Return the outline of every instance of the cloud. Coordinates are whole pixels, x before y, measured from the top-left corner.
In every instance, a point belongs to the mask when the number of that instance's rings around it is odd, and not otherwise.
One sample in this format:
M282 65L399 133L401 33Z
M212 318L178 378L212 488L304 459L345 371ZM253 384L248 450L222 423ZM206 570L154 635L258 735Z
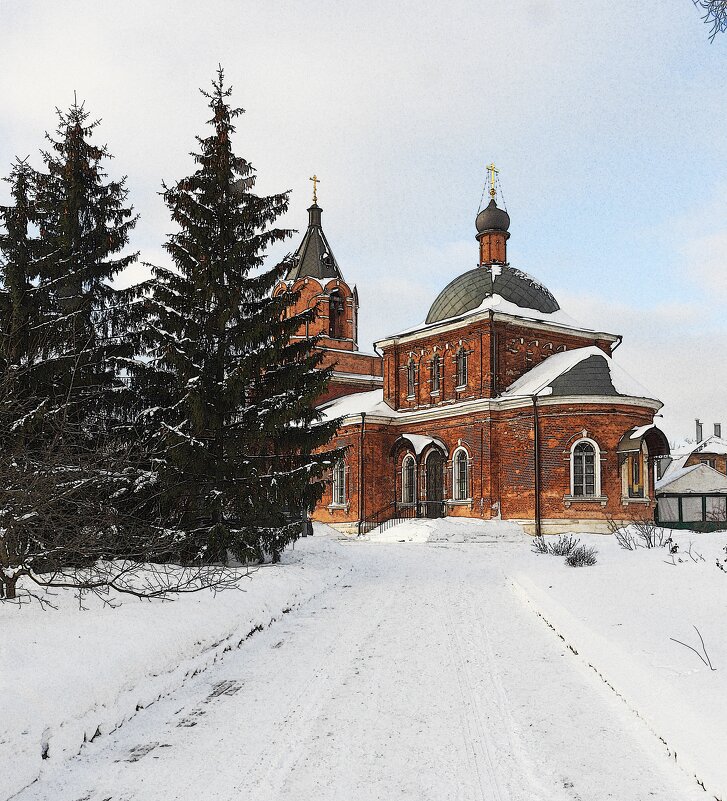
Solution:
M455 276L475 265L474 219L482 191L484 164L496 160L512 220L511 261L549 286L559 299L581 296L584 324L591 314L627 336L617 354L645 384L655 383L680 427L693 416L720 413L722 356L727 325L721 321L726 272L721 267L727 232L722 221L727 189L720 184L727 153L727 95L714 90L724 71L724 40L709 45L698 13L689 2L642 4L627 0L481 2L454 0L447 4L375 0L365 3L228 0L103 3L91 14L85 1L0 3L0 94L4 100L0 137L0 174L6 172L14 154L36 156L46 130L55 128L54 107L68 105L76 89L93 115L104 119L97 133L116 157L107 167L112 177L127 174L132 201L142 216L130 243L149 262L165 257L161 247L172 225L159 193L162 180L174 181L195 169L190 153L209 115L197 87L207 85L220 61L235 88L233 99L247 109L239 122L234 146L259 169L258 191L268 193L291 189L291 207L282 224L302 231L310 198L310 174L318 173L326 232L346 278L360 288L362 344L421 321L435 296ZM300 234L271 253L273 261L297 245ZM0 184L0 202L7 200L7 187Z
M662 425L670 439L677 440L693 434L695 417L708 422L727 422L727 401L721 389L723 376L727 374L727 350L721 344L724 340L724 331L705 318L703 307L697 303L675 302L644 307L626 303L605 305L599 296L585 294L575 295L560 291L557 296L562 307L584 325L623 335L623 342L613 356L625 370L636 377L664 403Z

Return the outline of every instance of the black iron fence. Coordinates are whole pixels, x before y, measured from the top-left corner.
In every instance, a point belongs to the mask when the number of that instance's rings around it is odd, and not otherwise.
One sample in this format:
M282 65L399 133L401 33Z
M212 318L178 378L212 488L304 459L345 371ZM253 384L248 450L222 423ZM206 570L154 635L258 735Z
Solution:
M438 518L446 516L447 508L445 501L420 501L408 504L393 502L367 517L359 524L359 534L365 534L377 528L383 532L392 526L409 519L424 518Z

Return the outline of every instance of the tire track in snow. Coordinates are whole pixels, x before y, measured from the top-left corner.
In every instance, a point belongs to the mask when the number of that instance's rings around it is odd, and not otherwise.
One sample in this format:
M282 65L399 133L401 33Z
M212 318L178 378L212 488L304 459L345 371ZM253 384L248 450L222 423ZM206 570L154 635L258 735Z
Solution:
M350 664L373 638L392 608L399 601L404 589L401 584L395 593L390 593L382 603L376 605L377 615L368 618L365 630L348 625L342 637L339 627L331 627L326 630L327 643L320 656L320 665L308 681L299 688L289 706L291 711L277 725L279 737L269 742L258 755L253 766L249 770L246 782L251 778L260 789L261 798L277 798L289 777L306 752L301 746L311 728L311 721L317 717L316 712L332 694L332 685L339 686L344 678L349 678L353 673ZM336 655L346 654L345 671L341 671ZM345 606L357 605L356 600L357 592L347 597ZM339 609L339 615L343 615L345 610Z
M466 667L460 642L456 632L454 619L447 599L443 599L450 656L459 690L459 696L462 702L462 714L468 734L467 741L467 752L472 756L471 763L478 778L480 794L483 801L489 801L490 795L485 793L485 789L494 791L497 801L509 801L509 797L504 795L499 784L491 753L491 745L479 711L477 699L472 687L472 681ZM483 771L480 764L482 760L478 753L478 744L485 757L486 765L482 766L486 775L487 789L483 783Z

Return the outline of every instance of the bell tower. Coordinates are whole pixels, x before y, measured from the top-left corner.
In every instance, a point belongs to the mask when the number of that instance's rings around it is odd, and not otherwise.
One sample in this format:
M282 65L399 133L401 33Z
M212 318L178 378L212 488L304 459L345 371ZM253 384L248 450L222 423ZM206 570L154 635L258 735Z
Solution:
M314 185L312 205L308 209L308 227L300 244L293 257L290 269L276 291L288 289L300 294L296 306L291 312L296 313L315 306L316 312L315 318L301 335L321 335L321 347L350 351L358 351L357 334L358 297L355 287L351 289L344 278L323 230L321 221L322 210L317 201L317 186L320 180L315 174L311 179Z
M315 317L296 333L296 337L319 336L318 347L325 352L322 366L333 366L334 370L328 393L321 401L363 390L382 387L382 367L380 356L358 352L358 295L355 285L352 289L345 280L322 227L322 210L317 201L317 191L320 179L315 175L310 179L313 183L313 203L308 209L308 226L301 242L293 256L287 273L274 289L274 294L291 291L297 294L297 300L289 310L290 316L315 308Z

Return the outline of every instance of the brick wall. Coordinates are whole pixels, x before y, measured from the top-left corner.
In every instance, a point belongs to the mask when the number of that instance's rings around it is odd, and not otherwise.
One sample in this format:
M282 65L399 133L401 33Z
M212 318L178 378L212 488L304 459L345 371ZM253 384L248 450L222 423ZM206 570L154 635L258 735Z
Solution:
M336 279L328 281L323 287L315 278L299 278L290 288L299 295L297 302L288 312L289 316L314 307L317 313L314 319L296 333L297 337L321 335L320 347L334 347L341 350L356 351L358 347L357 342L357 324L358 304L350 288L345 282ZM329 304L330 292L339 292L344 301L345 309L342 334L342 338L333 339L329 338ZM279 294L289 288L285 282L280 282L275 289L274 294Z
M500 512L504 519L533 520L535 515L535 480L533 410L528 407L459 416L401 427L367 422L364 438L365 482L364 517L401 498L401 464L406 454L415 452L405 441L392 453L393 446L404 432L437 438L445 444L448 452L445 467L444 495L451 499L453 495L452 455L459 446L465 446L470 460L469 478L471 502L449 506L450 515L488 518ZM580 406L565 403L547 404L538 407L540 443L541 518L557 520L605 520L608 515L622 519L632 514L652 514L653 502L624 505L622 498L621 467L616 449L623 434L635 426L651 423L654 410L614 403ZM572 445L583 436L583 430L600 448L601 494L606 500L582 502L570 500L570 455ZM330 511L330 489L314 515L315 519L336 524L358 520L360 424L344 426L336 443L350 445L346 460L349 478L348 509ZM417 458L417 498L426 501L426 460L429 449L425 449ZM653 499L653 474L648 484Z
M724 474L727 474L727 456L716 454L711 454L708 452L699 452L699 453L691 455L687 460L684 466L690 466L699 464L707 461L708 460L713 460L714 464L714 469Z
M450 404L460 400L498 396L516 380L554 353L567 350L595 345L610 355L612 346L609 341L570 334L536 329L517 323L482 320L442 334L424 331L415 340L392 345L384 349L384 393L388 403L394 408L404 410L433 405ZM458 391L456 387L456 354L462 346L467 351L468 379L466 390ZM441 386L438 394L432 394L432 366L435 355L440 355L442 370ZM410 396L408 390L407 370L410 362L414 365L415 375L414 395Z

